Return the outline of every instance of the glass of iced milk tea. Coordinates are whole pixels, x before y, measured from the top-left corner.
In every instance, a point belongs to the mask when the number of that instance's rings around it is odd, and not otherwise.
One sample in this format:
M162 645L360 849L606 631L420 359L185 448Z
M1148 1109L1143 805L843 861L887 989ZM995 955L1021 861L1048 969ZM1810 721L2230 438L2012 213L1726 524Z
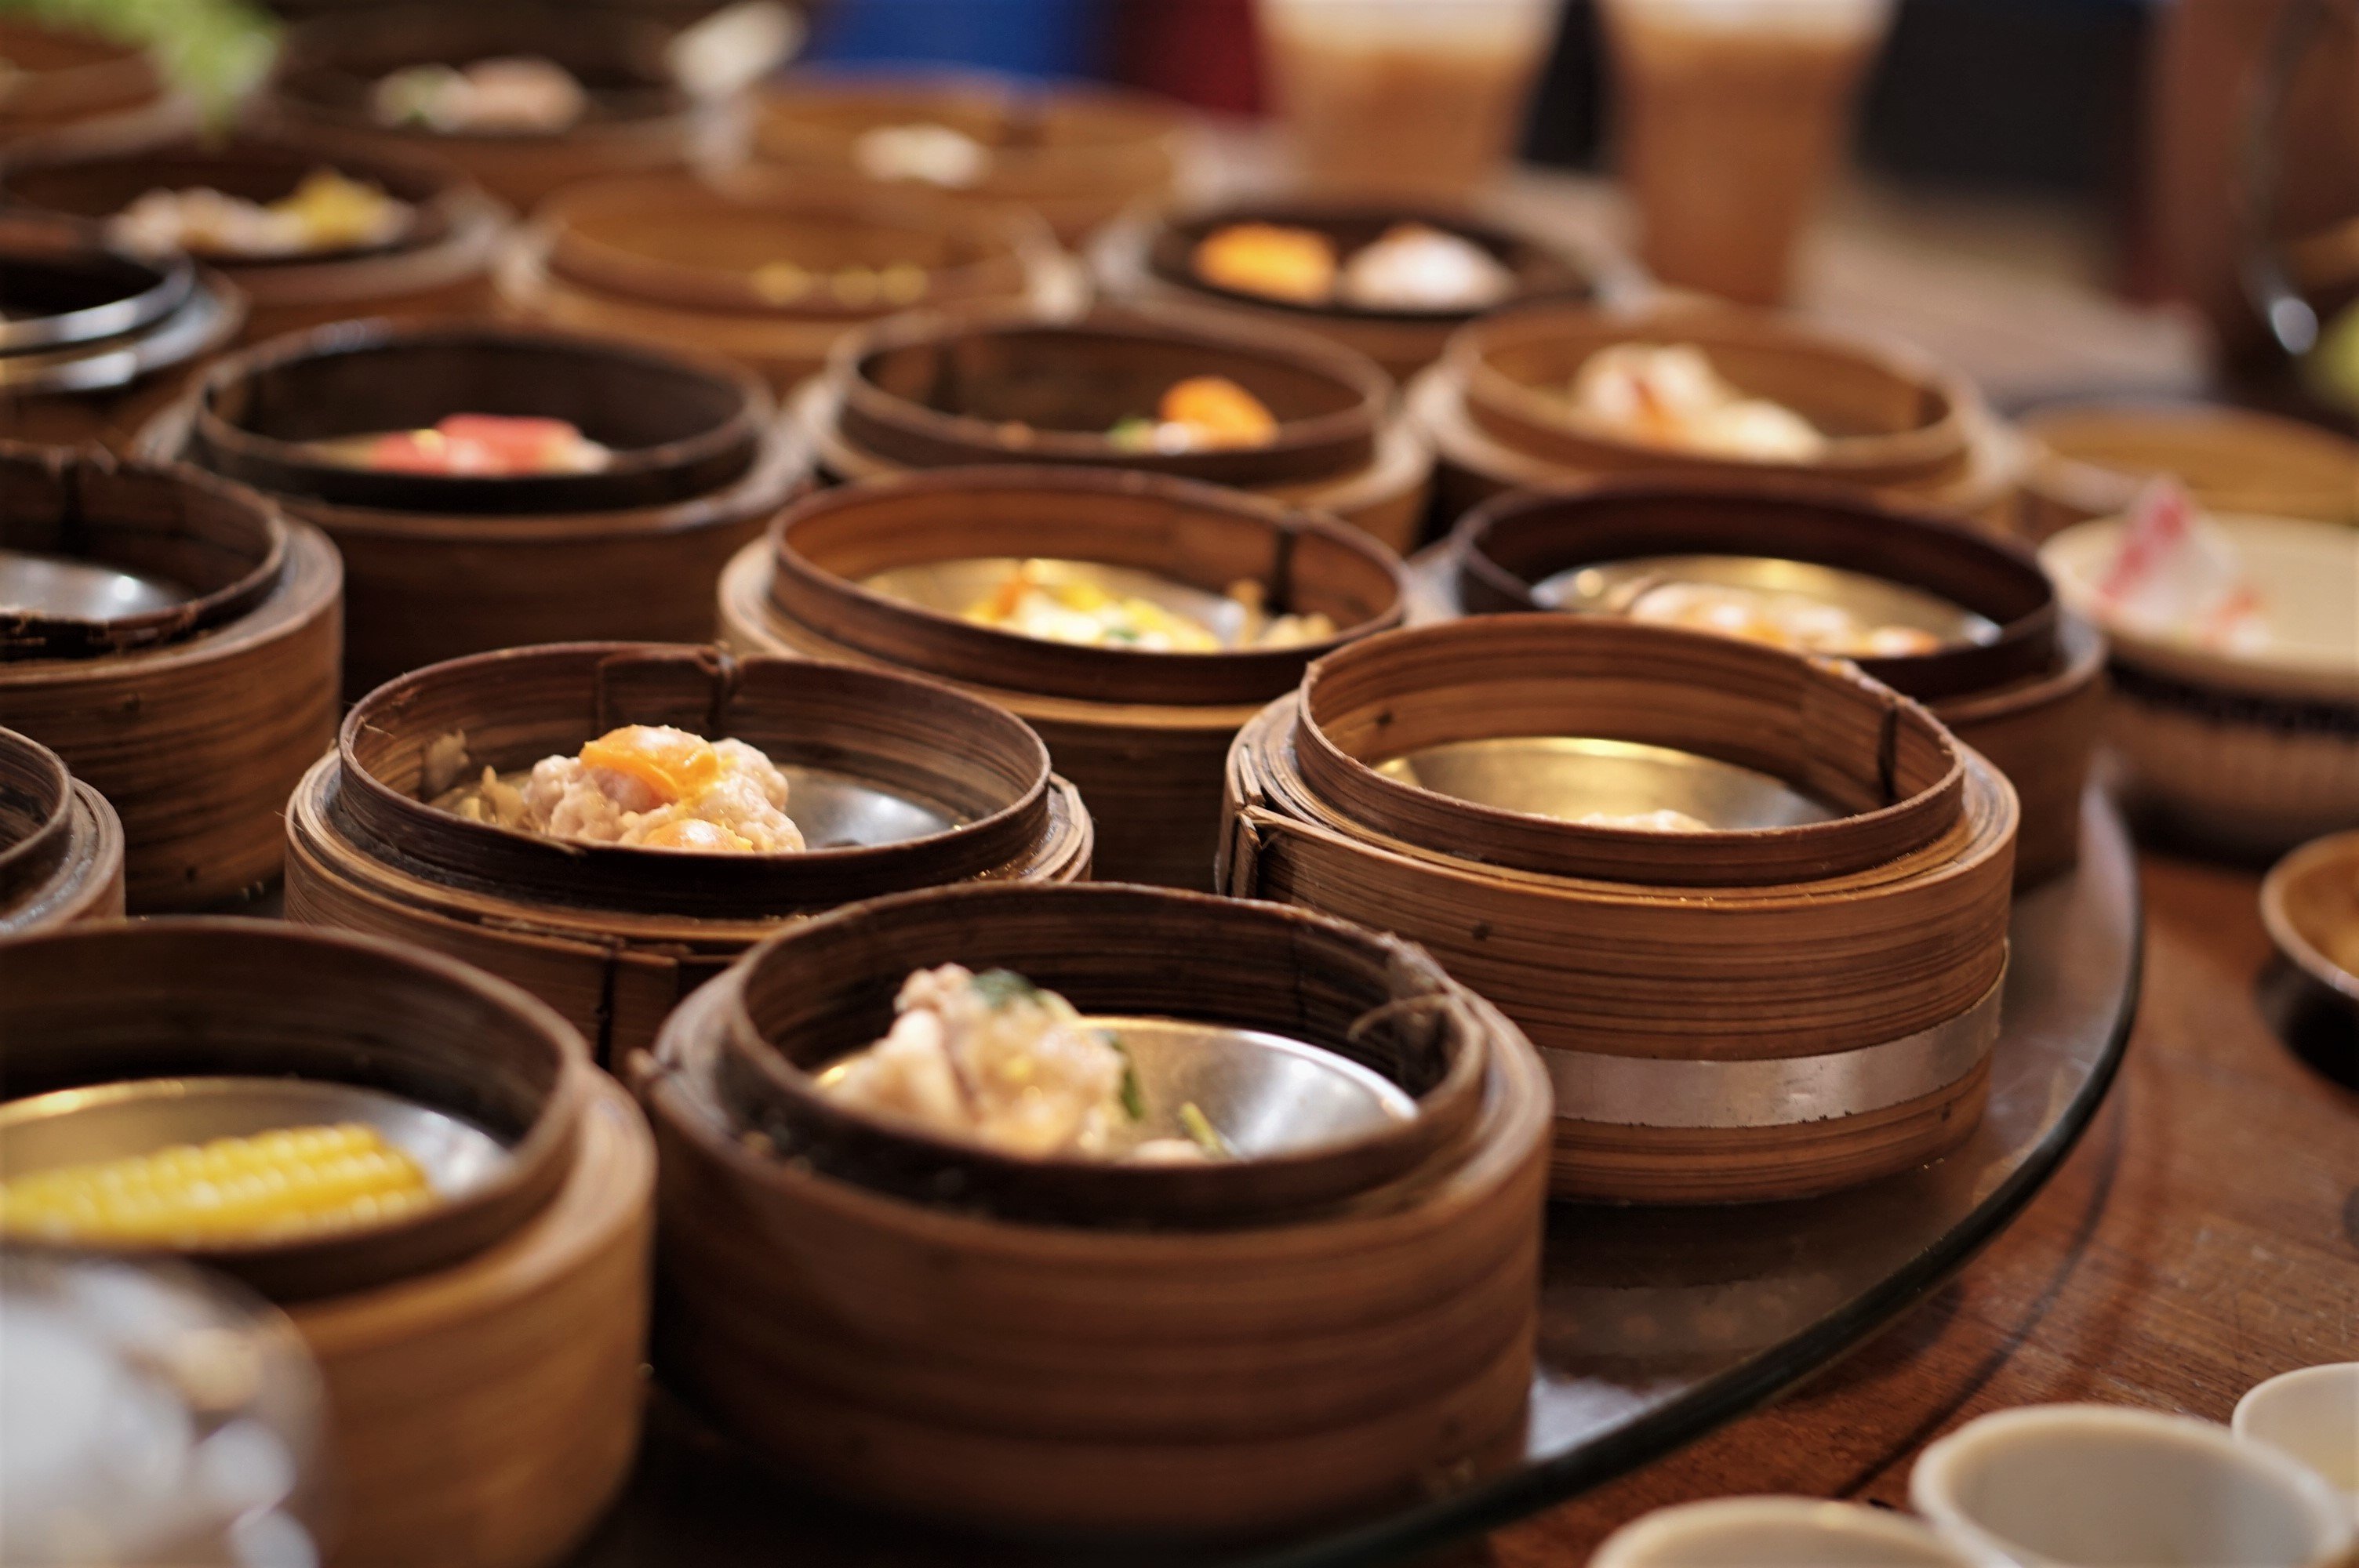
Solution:
M1323 191L1434 199L1462 196L1491 181L1516 155L1533 81L1553 37L1560 0L1257 0L1257 17L1271 97L1292 137L1300 173L1307 184Z
M1796 245L1842 154L1859 83L1888 25L1893 0L1604 0L1603 8L1614 55L1620 168L1639 212L1644 259L1658 279L1753 304L1778 304L1788 295Z

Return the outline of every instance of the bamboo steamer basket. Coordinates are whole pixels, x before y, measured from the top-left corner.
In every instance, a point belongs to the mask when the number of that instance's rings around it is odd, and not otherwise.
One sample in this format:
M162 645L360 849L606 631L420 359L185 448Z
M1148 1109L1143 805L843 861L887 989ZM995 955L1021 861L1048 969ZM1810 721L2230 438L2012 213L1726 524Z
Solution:
M142 433L143 449L243 477L332 536L345 559L349 619L344 692L353 697L411 668L496 647L591 638L699 641L712 629L711 584L723 565L807 480L803 448L752 375L723 362L548 330L482 327L408 328L350 324L276 341L223 362L204 385ZM417 427L460 411L566 417L617 452L609 470L592 475L476 480L380 474L308 458L303 442L329 436Z
M1937 1158L1968 1135L1982 1111L1997 1017L2018 808L2006 779L1912 703L1843 662L1805 659L1750 643L1597 617L1491 616L1389 633L1322 659L1299 695L1275 702L1241 734L1230 763L1231 830L1223 847L1223 888L1382 925L1419 943L1527 1031L1549 1065L1558 1103L1552 1190L1560 1197L1649 1203L1759 1201L1822 1193ZM1476 806L1387 778L1368 764L1438 743L1531 734L1588 735L1672 747L1759 768L1854 813L1815 827L1828 874L1777 881L1798 860L1782 829L1678 835L1587 826ZM1956 777L1953 812L1923 809L1927 784ZM1893 807L1911 805L1919 841L1898 845Z
M1583 301L1632 294L1638 285L1634 265L1597 246L1574 246L1482 210L1378 204L1293 196L1219 203L1168 212L1135 212L1104 230L1090 249L1099 284L1111 297L1147 305L1180 305L1210 309L1249 328L1304 329L1374 360L1394 377L1407 380L1440 357L1451 333L1489 310L1545 302ZM1198 275L1191 261L1197 246L1213 232L1243 222L1306 229L1327 237L1343 259L1398 224L1419 224L1471 242L1508 270L1514 284L1506 297L1479 308L1379 309L1336 301L1310 304L1286 301L1208 282Z
M1441 359L1408 388L1408 406L1438 449L1439 511L1445 524L1489 496L1510 488L1549 489L1614 475L1817 481L1972 517L2000 531L2011 527L2022 466L2021 440L1989 410L1970 384L1897 345L1831 332L1796 318L1721 305L1677 301L1615 308L1542 305L1485 317L1458 332ZM1695 345L1739 391L1785 405L1831 438L1824 456L1808 463L1759 462L1665 449L1574 423L1564 396L1580 367L1595 351L1623 341Z
M446 164L321 141L299 143L249 133L219 142L189 139L138 152L95 154L66 148L27 154L0 164L0 198L92 220L111 219L147 191L205 187L264 204L284 198L308 173L324 167L377 187L416 210L409 230L388 243L296 256L254 257L231 254L201 257L243 293L249 307L242 341L255 342L292 330L359 316L419 320L479 315L490 302L488 266L505 224L499 207Z
M950 560L1003 557L1082 560L1141 569L1217 594L1242 579L1269 586L1271 602L1329 614L1343 640L1397 624L1401 614L1400 567L1389 553L1331 519L1166 476L1035 467L950 470L819 493L788 509L773 538L742 551L721 581L723 640L742 651L842 659L917 671L1001 705L1033 726L1088 805L1096 830L1095 870L1105 878L1205 889L1221 826L1221 773L1231 738L1267 697L1294 685L1309 659L1336 640L1288 648L1181 654L1070 646L985 628L862 587L873 573Z
M1061 316L1080 310L1087 282L1036 217L1021 212L997 213L908 197L728 194L681 176L647 176L571 187L542 204L530 229L504 260L499 277L505 308L520 319L694 349L737 359L783 394L822 368L833 345L859 328L911 306L1006 305ZM913 268L914 288L888 273Z
M1444 600L1452 610L1477 613L1541 610L1532 588L1560 570L1636 556L1717 555L1771 557L1837 568L1919 589L1984 617L1994 627L1991 641L1927 654L1858 659L1864 672L1925 704L1953 735L2008 774L2022 813L2016 854L2017 885L2030 886L2071 868L2078 857L2080 808L2103 707L2104 643L2093 626L2062 611L2045 573L2027 550L1931 514L1835 492L1639 480L1603 481L1559 494L1517 494L1495 498L1463 517L1443 556Z
M618 1088L591 1068L580 1036L528 995L457 963L380 941L255 921L158 921L0 943L0 970L41 975L38 985L0 984L12 1094L146 1075L230 1071L315 1059L321 1074L462 1097L472 1081L487 1114L502 1094L495 1065L534 1050L559 1063L548 1115L564 1118L537 1203L485 1245L448 1265L288 1303L288 1313L320 1368L341 1479L326 1561L337 1566L430 1563L465 1568L532 1568L557 1561L588 1529L620 1487L638 1435L654 1171L646 1124Z
M2126 511L2146 481L2159 474L2174 474L2201 503L2212 511L2359 524L2359 444L2323 427L2254 412L2202 404L2090 403L2049 406L2033 412L2021 421L2033 450L2022 501L2022 529L2035 540L2043 540L2074 524Z
M0 618L0 720L58 753L81 781L103 795L122 821L126 900L135 913L205 907L255 891L278 875L282 854L278 813L288 790L334 735L342 573L336 551L316 529L285 521L256 493L190 470L0 442L0 545L153 574L194 591L197 597L161 611L97 622L19 613Z
M994 1531L1201 1538L1270 1530L1374 1507L1464 1463L1484 1461L1518 1433L1531 1371L1549 1086L1513 1026L1408 946L1303 913L1131 887L1093 885L1066 889L954 889L875 901L798 927L689 1001L633 1074L658 1135L662 1224L660 1371L690 1400L771 1460L864 1501ZM1093 1011L1161 1010L1342 1045L1354 1019L1422 995L1488 1053L1480 1107L1464 1130L1407 1175L1337 1204L1253 1224L1201 1228L1050 1226L897 1198L749 1145L715 1061L733 1018L767 1032L772 1008L747 998L797 989L849 1049L908 968L951 959L1010 965Z
M168 138L194 124L197 106L190 100L168 91L152 58L143 49L85 32L46 27L28 18L0 17L0 61L15 69L4 92L0 92L0 150L29 141L71 141L82 146L125 146Z
M119 917L124 912L124 846L121 822L103 795L72 777L56 753L16 731L0 728L0 938L85 921Z
M1396 406L1391 383L1372 362L1305 333L1243 330L1196 312L1100 310L1075 323L994 310L918 314L881 324L839 344L826 373L793 400L824 471L838 481L975 463L1036 463L1125 468L1221 484L1334 514L1398 552L1417 540L1428 499L1432 453ZM1156 454L1122 452L1103 434L1119 418L1151 413L1169 384L1199 373L1227 376L1258 397L1280 421L1277 436L1266 448Z
M246 311L244 297L222 275L179 256L143 258L111 245L99 225L67 216L0 207L0 438L64 447L99 441L121 449L144 419L172 398L204 361L234 340Z
M757 97L750 142L752 165L735 178L750 188L790 189L828 196L919 189L962 205L991 210L1014 208L1038 213L1064 243L1075 242L1136 202L1161 200L1172 192L1179 165L1182 125L1179 106L1149 95L1082 85L1019 86L981 75L789 76ZM879 172L864 136L873 132L915 126L941 127L969 139L981 155L968 177L938 181Z
M677 646L596 643L507 650L429 667L371 693L346 718L336 752L312 767L287 806L289 918L386 935L461 958L535 993L586 1035L603 1063L646 1046L679 1000L782 926L854 898L963 880L1076 881L1090 871L1092 826L1075 790L1051 773L1042 743L1014 717L940 685L894 673ZM893 842L789 855L694 856L553 839L466 821L426 804L439 791L490 767L516 770L628 722L665 723L756 744L784 768L816 768L938 811L961 826ZM465 762L434 753L438 741L462 733Z
M429 153L457 166L479 186L516 211L527 211L564 185L609 175L683 168L742 138L745 108L740 99L693 99L674 79L664 56L673 30L646 20L549 0L519 0L487 6L385 5L351 15L317 17L288 29L270 80L250 114L256 124L299 141L332 135L394 153ZM513 55L547 59L571 72L589 93L592 107L579 122L558 133L438 133L420 127L383 125L370 113L374 84L393 70L419 64L461 65Z

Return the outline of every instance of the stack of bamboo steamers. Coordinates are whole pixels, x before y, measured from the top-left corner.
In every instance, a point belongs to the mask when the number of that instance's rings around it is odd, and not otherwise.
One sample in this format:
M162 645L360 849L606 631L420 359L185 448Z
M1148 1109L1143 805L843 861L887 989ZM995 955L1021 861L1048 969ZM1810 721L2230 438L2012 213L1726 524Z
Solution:
M1664 301L1605 247L1571 247L1505 214L1283 198L1172 207L1181 122L1152 101L932 80L695 89L661 29L558 9L442 7L306 23L234 137L195 142L152 81L103 48L65 53L38 127L0 119L0 575L14 593L35 564L127 595L0 609L0 1032L9 1099L128 1080L249 1074L397 1095L479 1128L502 1151L497 1181L417 1221L322 1244L163 1249L235 1274L282 1305L321 1368L342 1504L319 1528L328 1563L540 1568L576 1547L623 1484L637 1441L651 1299L656 1374L705 1422L782 1468L865 1503L981 1531L1163 1539L1281 1531L1407 1498L1516 1448L1531 1378L1545 1203L1744 1203L1817 1195L1939 1159L1973 1131L2001 1033L2012 894L2072 867L2104 651L2008 535L2027 450L1963 380L1906 350L1769 314ZM884 1032L912 969L1007 967L1096 1015L1260 1032L1314 1047L1408 1108L1362 1141L1180 1172L987 1155L830 1107L813 1076ZM436 799L636 723L748 741L787 773L806 852L701 856L557 838L462 816ZM1711 557L1940 603L1975 636L1857 664L1636 622L1578 582L1648 558ZM1253 298L1195 276L1195 246L1239 222L1310 228L1346 250L1413 222L1482 248L1513 286L1491 308L1412 310ZM1625 441L1563 417L1566 385L1602 348L1693 343L1744 393L1784 403L1829 438L1810 460L1754 463ZM413 215L399 238L303 258L133 254L108 222L145 191L200 185L266 203L321 167L375 183ZM1020 562L1071 563L1194 615L1306 617L1299 638L1188 653L1038 640L972 613L994 576ZM589 95L570 129L480 135L373 120L367 88L388 70L521 54L554 59ZM569 423L607 453L589 472L444 474L354 465L342 444L470 413ZM1229 380L1273 416L1263 442L1126 439L1175 382ZM949 136L973 167L950 181L881 169L875 135ZM1669 806L1706 818L1699 832L1633 825ZM284 922L223 918L276 894Z

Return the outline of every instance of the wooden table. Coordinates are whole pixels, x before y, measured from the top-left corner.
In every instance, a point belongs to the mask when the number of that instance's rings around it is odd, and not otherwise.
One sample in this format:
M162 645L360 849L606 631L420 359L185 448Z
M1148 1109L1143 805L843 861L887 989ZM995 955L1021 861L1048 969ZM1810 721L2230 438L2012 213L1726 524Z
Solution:
M2242 1391L2263 1378L2306 1364L2359 1357L2359 1096L2295 1058L2269 1031L2256 989L2273 956L2256 911L2257 875L2148 852L2141 856L2147 904L2147 963L2139 1023L2110 1099L2054 1181L1959 1279L1781 1405L1725 1427L1675 1455L1499 1534L1463 1560L1511 1568L1576 1568L1612 1530L1654 1507L1719 1495L1785 1492L1905 1506L1908 1469L1922 1447L1974 1416L2003 1407L2054 1400L2118 1401L2224 1421Z

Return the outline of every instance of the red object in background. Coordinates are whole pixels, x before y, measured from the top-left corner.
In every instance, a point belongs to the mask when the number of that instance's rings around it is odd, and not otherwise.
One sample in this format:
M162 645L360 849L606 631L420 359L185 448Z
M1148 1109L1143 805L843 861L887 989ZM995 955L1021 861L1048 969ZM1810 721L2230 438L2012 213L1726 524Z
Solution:
M1112 71L1117 81L1217 112L1254 114L1263 108L1258 52L1251 0L1122 0L1114 33Z

